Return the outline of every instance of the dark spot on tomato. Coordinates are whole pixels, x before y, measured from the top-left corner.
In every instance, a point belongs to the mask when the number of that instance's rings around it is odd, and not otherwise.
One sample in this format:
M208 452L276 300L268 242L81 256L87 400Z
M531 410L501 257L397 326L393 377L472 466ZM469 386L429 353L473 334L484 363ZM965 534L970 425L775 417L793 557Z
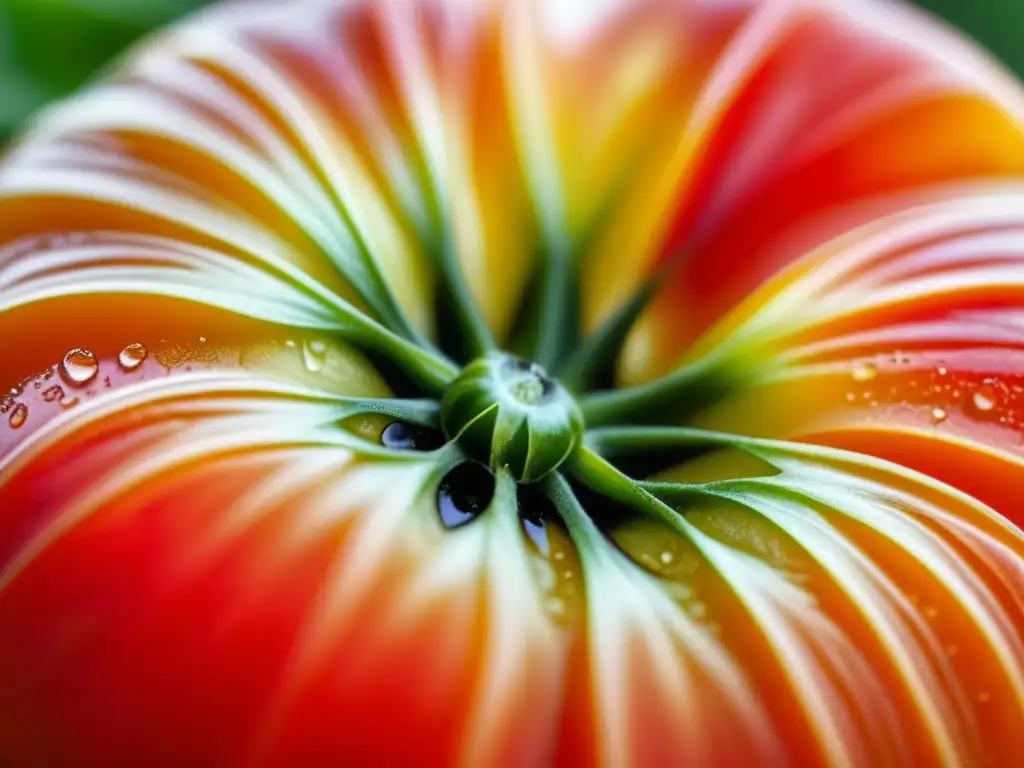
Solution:
M519 516L524 532L540 553L546 556L550 555L550 545L547 528L548 521L554 519L557 513L550 499L534 485L524 485L518 485L517 494Z
M571 482L575 494L581 505L596 526L606 534L630 523L645 517L642 513L626 505L595 492L581 483Z
M388 425L381 433L381 443L387 448L399 450L432 451L441 447L445 443L443 434L438 430L397 421Z
M441 481L437 496L437 506L442 523L448 528L456 528L469 522L485 511L490 504L494 494L495 478L489 469L483 465L475 462L466 462L454 468Z

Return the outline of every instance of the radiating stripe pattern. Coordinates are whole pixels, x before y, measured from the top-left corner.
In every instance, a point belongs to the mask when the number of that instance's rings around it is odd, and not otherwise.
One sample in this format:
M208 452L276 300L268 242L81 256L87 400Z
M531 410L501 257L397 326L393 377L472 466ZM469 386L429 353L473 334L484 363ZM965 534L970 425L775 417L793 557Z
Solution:
M212 8L146 42L80 94L45 111L0 162L0 385L14 387L0 399L0 763L7 765L895 765L1019 765L1024 752L1024 89L971 45L918 13L882 0L481 0L235 0ZM728 371L728 381L695 377L661 424L592 429L586 444L614 466L628 443L682 457L637 485L672 518L609 525L574 484L548 478L561 515L532 525L510 475L498 471L492 501L474 522L447 530L437 514L438 483L461 460L454 445L420 453L387 449L378 438L395 402L378 361L389 356L421 366L420 383L437 395L458 370L440 351L447 328L439 291L455 269L499 346L516 341L520 312L549 275L567 275L580 300L556 306L584 336L599 331L642 290L653 296L630 326L612 373L621 393L691 371ZM430 420L431 410L417 400L400 411Z

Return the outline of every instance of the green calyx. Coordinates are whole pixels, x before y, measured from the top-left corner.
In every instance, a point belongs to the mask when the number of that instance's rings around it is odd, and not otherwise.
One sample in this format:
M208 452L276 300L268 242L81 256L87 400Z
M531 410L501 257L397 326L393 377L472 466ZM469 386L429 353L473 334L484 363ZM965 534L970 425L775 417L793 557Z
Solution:
M443 429L449 440L457 441L468 454L496 469L506 468L517 481L527 483L538 481L560 466L573 452L582 440L584 426L582 412L570 394L540 366L504 353L492 352L470 363L453 381L444 395L441 415Z

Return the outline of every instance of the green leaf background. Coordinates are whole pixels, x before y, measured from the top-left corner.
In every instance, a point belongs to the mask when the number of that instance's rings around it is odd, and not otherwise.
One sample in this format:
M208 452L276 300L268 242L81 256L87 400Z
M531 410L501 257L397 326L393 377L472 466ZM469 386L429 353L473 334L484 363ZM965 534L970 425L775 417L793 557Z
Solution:
M209 0L0 0L0 143L10 136L33 111L43 104L77 88L93 73L140 36L205 4ZM917 0L919 5L945 18L978 40L1019 75L1024 76L1024 0Z
M0 140L9 136L39 106L74 90L94 72L143 34L203 5L205 0L0 0Z

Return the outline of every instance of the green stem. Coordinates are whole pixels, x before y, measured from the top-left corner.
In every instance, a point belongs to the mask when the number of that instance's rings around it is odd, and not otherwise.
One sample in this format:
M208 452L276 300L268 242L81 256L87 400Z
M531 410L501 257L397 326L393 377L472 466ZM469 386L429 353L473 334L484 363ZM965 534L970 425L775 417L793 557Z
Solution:
M437 401L428 399L378 398L341 398L339 404L342 410L341 418L362 413L373 413L427 427L440 428L440 405Z
M563 242L557 242L548 247L541 274L540 297L537 306L538 320L537 325L538 333L531 359L552 371L571 346L576 335L576 328L578 287L574 285L574 269L569 247Z
M572 353L563 365L556 367L556 374L565 387L574 392L583 392L592 387L602 374L611 368L634 323L656 293L661 281L654 279L649 281L623 306L618 309Z
M564 523L573 542L576 546L581 558L585 563L590 561L602 546L606 546L604 536L584 510L572 488L561 472L553 472L542 481L541 488L555 507Z
M458 368L448 360L398 335L359 313L355 313L349 317L351 324L347 337L356 344L386 356L398 364L407 375L429 392L436 395L442 394L458 373Z
M585 396L580 403L587 425L600 426L615 423L647 423L674 419L695 411L719 398L734 382L727 375L722 359L708 357L674 371L666 376L648 383L618 390L601 391Z
M694 446L735 446L744 444L750 440L741 436L693 428L678 427L638 426L628 427L606 427L588 430L586 437L587 444L595 451L603 457L611 459L653 451Z
M469 288L451 236L446 232L438 259L441 277L441 303L451 313L450 322L460 333L459 341L465 362L478 358L495 349L496 345L493 335L482 314Z
M334 202L358 253L358 258L351 264L345 262L344 254L327 253L330 259L363 300L376 312L382 322L388 329L402 337L428 349L432 348L432 343L413 326L398 302L376 259L373 254L340 193L327 179L323 178L324 185Z
M678 513L642 487L589 448L584 447L574 453L565 464L566 471L575 479L597 493L657 519L668 522L674 526Z

